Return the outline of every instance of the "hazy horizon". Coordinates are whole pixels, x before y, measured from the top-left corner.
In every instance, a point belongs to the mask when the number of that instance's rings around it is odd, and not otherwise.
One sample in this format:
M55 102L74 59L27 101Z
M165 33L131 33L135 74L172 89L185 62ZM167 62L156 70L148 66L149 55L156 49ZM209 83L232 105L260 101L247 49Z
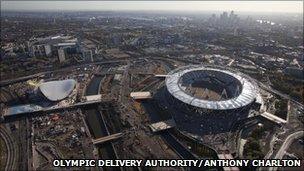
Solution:
M303 1L235 1L54 1L1 1L1 11L173 11L196 12L221 11L229 11L233 10L237 12L264 13L299 13L303 14Z

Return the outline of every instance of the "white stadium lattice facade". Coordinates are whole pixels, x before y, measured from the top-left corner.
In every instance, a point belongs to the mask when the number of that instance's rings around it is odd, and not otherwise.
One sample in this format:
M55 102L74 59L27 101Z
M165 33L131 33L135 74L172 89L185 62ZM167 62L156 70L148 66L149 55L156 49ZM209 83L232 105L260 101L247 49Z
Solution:
M229 69L216 67L212 67L200 65L191 65L189 66L181 67L169 72L166 78L166 87L165 96L170 107L171 113L179 128L194 134L208 134L219 133L231 130L234 124L238 121L247 118L249 109L255 101L259 92L258 87L254 81L249 77L237 71Z

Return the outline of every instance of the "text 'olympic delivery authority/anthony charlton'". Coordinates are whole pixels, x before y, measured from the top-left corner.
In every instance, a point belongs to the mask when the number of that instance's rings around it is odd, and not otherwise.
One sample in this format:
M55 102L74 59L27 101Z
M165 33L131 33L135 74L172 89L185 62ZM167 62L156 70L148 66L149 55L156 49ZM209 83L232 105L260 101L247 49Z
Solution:
M97 167L95 166L102 167L244 167L248 166L265 167L301 167L301 160L274 160L276 159L268 160L246 160L248 159L243 160L239 159L240 160L218 160L214 159L206 160L127 160L76 160L62 159L58 160L53 160L53 167Z

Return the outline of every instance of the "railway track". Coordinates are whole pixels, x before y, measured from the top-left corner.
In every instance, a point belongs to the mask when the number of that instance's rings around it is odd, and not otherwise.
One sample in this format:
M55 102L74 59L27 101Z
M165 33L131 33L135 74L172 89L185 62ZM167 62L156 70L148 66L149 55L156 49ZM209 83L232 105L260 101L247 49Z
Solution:
M14 147L14 143L10 136L5 129L1 126L0 127L0 135L3 140L4 140L6 147L7 153L7 157L4 170L7 171L15 170L14 169L15 162L15 158L16 152Z
M20 120L18 124L19 125L18 136L19 154L19 169L22 170L28 170L28 165L29 143L28 132L29 134L28 127L28 119L26 118L21 120Z

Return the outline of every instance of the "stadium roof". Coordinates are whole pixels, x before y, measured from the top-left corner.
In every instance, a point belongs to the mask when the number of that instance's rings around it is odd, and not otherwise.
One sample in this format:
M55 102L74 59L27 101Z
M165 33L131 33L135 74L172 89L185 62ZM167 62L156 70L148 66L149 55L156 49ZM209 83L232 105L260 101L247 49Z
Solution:
M68 80L54 81L47 82L40 84L39 88L45 97L52 101L58 101L63 99L70 95L74 88L75 88L76 82L75 80L71 79L66 79Z
M195 66L191 65L190 66L182 67L177 69L170 72L166 78L166 85L169 92L176 98L181 101L185 103L196 107L217 110L221 110L234 109L242 107L247 105L251 103L255 100L257 92L256 90L256 86L249 81L245 76L240 73L233 73L227 70L212 68L207 67L199 65ZM180 78L186 73L198 70L211 70L224 73L232 76L238 80L242 84L242 88L240 94L233 98L226 100L216 101L201 99L192 96L187 93L180 87L179 82Z

